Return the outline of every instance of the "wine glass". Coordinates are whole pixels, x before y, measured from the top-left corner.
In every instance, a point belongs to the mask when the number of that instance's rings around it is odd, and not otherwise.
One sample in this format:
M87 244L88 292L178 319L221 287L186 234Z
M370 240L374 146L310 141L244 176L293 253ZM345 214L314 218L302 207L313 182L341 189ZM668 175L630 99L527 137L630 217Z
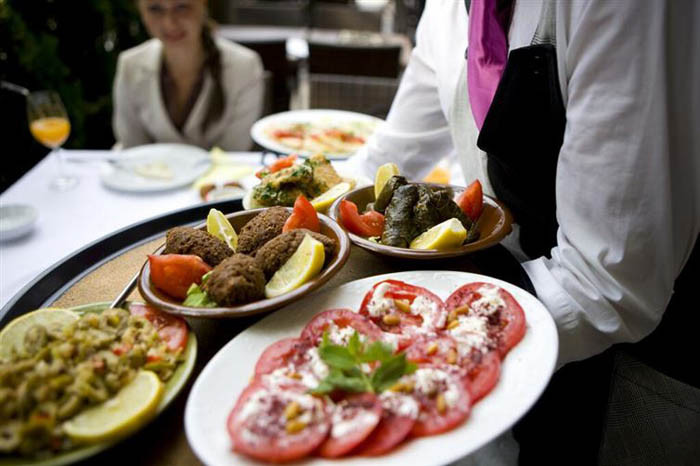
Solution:
M53 91L34 91L27 96L27 112L30 130L34 138L43 145L49 148L57 161L59 174L50 184L51 188L62 191L71 189L79 183L76 176L67 174L65 170L61 147L69 136L71 127L67 113L59 95Z

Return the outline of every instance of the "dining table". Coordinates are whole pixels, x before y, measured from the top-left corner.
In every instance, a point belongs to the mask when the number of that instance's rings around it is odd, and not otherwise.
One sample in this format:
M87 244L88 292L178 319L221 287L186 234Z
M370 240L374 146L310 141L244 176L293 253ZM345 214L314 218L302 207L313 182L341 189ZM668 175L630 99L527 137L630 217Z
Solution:
M0 206L18 203L31 205L39 211L38 220L32 232L24 237L0 243L0 326L6 325L8 318L32 310L19 308L17 297L35 289L41 278L80 251L91 250L91 254L83 255L84 266L91 273L80 277L68 288L50 284L61 291L42 305L68 307L95 302L111 301L143 264L147 255L163 243L163 231L154 232L144 241L133 238L134 246L100 254L99 248L108 246L116 232L140 231L135 226L149 225L150 219L171 218L176 212L209 207L201 198L199 191L190 185L162 192L142 193L123 192L107 188L99 175L112 151L100 150L64 150L68 170L79 177L78 186L69 191L52 191L48 180L57 173L56 161L48 156L0 195ZM226 320L186 318L198 341L198 353L194 371L187 384L169 407L141 430L107 450L86 460L86 464L119 465L129 464L168 465L172 466L201 464L188 443L183 425L185 407L192 384L205 365L227 342L261 318L253 316ZM448 270L483 273L518 285L521 270L516 259L500 244L456 258L426 261L389 258L352 246L348 262L321 290L333 288L354 280L380 274L414 270ZM256 169L272 160L276 155L257 152L225 152L229 161ZM128 298L133 301L143 300L135 289ZM228 206L240 210L240 202L234 201ZM339 171L346 161L333 161Z

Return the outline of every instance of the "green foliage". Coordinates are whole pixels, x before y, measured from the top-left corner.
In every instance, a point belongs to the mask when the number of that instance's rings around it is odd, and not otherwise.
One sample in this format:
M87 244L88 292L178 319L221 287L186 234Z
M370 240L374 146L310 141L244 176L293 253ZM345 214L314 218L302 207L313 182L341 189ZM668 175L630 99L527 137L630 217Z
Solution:
M329 393L337 389L348 392L367 392L380 393L390 387L404 375L412 373L416 370L416 366L406 360L404 353L394 354L392 348L387 344L377 341L368 345L361 342L358 333L354 332L346 346L337 345L330 342L327 332L324 332L322 341L319 347L319 356L330 368L329 373L312 392L319 394ZM362 370L362 363L381 363L369 375Z
M72 132L66 146L77 148L108 148L114 141L111 128L112 103L111 94L118 53L147 39L140 23L134 0L0 0L0 78L20 84L31 89L52 89L59 92L71 119Z

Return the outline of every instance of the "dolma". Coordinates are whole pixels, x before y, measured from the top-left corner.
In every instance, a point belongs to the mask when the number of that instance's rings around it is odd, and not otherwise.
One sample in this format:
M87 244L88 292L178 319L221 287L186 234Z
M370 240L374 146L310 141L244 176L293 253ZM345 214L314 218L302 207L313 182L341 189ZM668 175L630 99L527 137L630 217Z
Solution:
M418 199L418 190L416 185L403 185L394 191L391 200L385 210L385 224L381 239L384 245L407 248L412 240L417 234L413 221L413 207L416 203Z
M394 191L401 186L407 185L407 181L405 177L397 175L395 175L388 180L384 186L380 194L374 203L374 210L380 213L384 214L386 209L392 198Z

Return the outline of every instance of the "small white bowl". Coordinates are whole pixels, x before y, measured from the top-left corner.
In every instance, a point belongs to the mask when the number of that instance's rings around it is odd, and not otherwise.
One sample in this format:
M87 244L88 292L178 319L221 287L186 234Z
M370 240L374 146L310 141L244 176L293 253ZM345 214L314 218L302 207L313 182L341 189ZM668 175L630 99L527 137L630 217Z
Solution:
M38 218L38 213L37 209L29 205L19 204L8 204L0 207L0 241L5 241L15 239L28 234L33 228Z

